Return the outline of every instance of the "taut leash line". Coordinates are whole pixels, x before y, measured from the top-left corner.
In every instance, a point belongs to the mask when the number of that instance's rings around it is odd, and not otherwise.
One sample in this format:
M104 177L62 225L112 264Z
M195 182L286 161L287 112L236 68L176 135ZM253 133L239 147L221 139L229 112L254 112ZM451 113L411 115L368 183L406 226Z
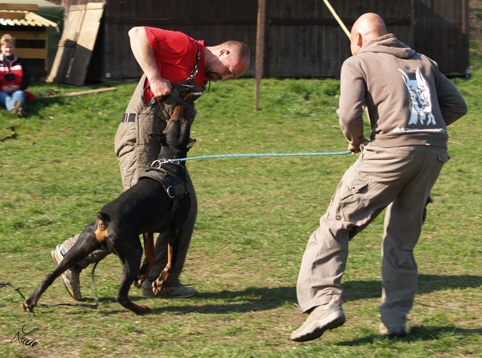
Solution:
M189 157L188 158L172 159L166 160L169 162L178 162L195 160L206 159L234 158L247 157L277 157L300 156L326 156L343 155L350 154L350 151L342 151L340 152L318 152L296 153L255 153L233 154L226 154L208 155Z

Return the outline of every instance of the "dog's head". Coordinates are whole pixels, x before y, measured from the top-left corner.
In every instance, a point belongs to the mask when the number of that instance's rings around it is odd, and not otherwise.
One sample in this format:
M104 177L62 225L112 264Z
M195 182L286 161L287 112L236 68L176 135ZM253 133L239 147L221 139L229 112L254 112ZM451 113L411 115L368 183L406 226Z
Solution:
M185 158L190 148L195 144L196 140L190 138L190 129L196 114L194 107L190 104L186 102L185 104L180 104L176 106L171 117L170 117L162 134L161 143L161 151L158 159L178 159Z

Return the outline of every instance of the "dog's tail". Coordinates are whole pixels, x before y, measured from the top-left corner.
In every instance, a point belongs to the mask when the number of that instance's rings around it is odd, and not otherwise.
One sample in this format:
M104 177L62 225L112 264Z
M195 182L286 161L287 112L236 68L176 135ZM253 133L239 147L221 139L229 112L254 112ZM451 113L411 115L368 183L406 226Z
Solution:
M97 227L95 231L95 235L97 240L101 243L103 243L109 233L108 230L108 222L110 222L110 216L103 212L98 212L97 215Z

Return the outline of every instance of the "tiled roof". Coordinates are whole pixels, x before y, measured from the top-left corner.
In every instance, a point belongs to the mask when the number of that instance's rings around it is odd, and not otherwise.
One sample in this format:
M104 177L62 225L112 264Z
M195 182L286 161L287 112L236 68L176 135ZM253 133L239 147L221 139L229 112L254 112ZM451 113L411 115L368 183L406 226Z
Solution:
M57 27L57 24L42 17L34 13L29 11L9 10L0 10L0 26L21 26L44 27Z

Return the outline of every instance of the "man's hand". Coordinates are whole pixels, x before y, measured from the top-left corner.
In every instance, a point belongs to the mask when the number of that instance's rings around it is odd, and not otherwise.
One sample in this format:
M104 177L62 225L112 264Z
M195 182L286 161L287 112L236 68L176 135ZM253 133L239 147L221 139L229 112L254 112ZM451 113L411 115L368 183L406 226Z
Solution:
M154 97L158 98L159 99L165 96L167 96L171 94L172 89L172 85L170 81L166 79L159 77L155 79L149 79L150 88L153 93Z
M350 151L352 155L360 152L360 145L365 145L369 143L369 140L364 137L363 137L362 141L358 145L352 144L354 143L349 143L348 146L348 151Z

